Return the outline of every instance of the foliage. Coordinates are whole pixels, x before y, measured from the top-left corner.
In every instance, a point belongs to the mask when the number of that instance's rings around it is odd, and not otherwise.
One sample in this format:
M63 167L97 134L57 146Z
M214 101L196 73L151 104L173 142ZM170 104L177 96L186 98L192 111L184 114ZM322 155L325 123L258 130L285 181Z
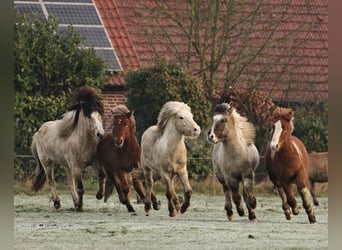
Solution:
M190 106L196 122L202 127L208 125L208 116L210 113L210 105L204 95L200 82L186 69L176 64L168 64L164 62L160 62L159 64L153 67L140 69L134 72L130 72L126 78L126 83L129 90L127 94L128 106L135 111L135 117L137 121L137 127L138 139L148 127L157 123L157 118L160 110L165 102L170 101L182 101L186 103Z
M295 109L295 114L294 124L295 128L293 134L302 140L306 147L309 152L313 151L320 152L328 151L328 103L317 103L319 104L314 104L302 106Z
M82 85L87 85L92 86L98 89L102 88L105 77L105 72L104 63L101 58L97 56L93 48L85 48L83 44L84 39L75 33L70 25L63 33L58 26L57 20L51 16L46 20L39 19L37 15L20 14L15 11L14 40L14 56L15 70L14 83L15 93L14 116L15 144L15 153L18 155L31 155L30 147L33 133L46 121L51 120L60 119L62 114L68 110L69 97L75 88ZM25 158L16 158L15 161L16 174L20 177L28 172L28 165L32 166L33 164Z
M31 16L32 24L30 21L30 16L26 14L21 15L16 12L15 15L14 38L14 46L15 78L14 86L16 91L32 95L40 95L47 96L51 95L58 96L64 92L68 93L74 87L87 84L99 88L103 87L104 77L104 63L100 57L96 56L94 48L84 49L84 39L74 32L71 25L63 32L58 28L58 22L53 16L49 16L48 20L41 20L37 15Z

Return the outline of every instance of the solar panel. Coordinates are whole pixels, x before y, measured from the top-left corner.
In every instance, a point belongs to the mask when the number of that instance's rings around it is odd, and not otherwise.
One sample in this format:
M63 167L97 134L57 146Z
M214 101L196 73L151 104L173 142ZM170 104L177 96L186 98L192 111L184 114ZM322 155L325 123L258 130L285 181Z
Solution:
M47 10L49 15L53 14L59 21L62 24L71 24L76 25L74 24L89 25L101 25L101 22L96 11L96 10L93 5L75 5L49 4L45 4Z
M72 25L75 32L76 32L85 38L85 46L94 46L96 52L106 63L107 69L111 71L122 71L122 70L119 60L116 55L115 51L110 42L108 36L99 16L95 6L92 0L19 0L14 0L15 7L19 13L38 13L39 17L46 18L44 12L48 15L54 15L58 20L60 24L58 30L63 31L67 29L67 26Z
M16 5L15 7L20 14L27 13L29 13L30 19L31 22L32 20L32 18L34 14L37 14L39 18L44 19L45 17L45 16L40 5L38 4L34 4L24 3L22 4Z

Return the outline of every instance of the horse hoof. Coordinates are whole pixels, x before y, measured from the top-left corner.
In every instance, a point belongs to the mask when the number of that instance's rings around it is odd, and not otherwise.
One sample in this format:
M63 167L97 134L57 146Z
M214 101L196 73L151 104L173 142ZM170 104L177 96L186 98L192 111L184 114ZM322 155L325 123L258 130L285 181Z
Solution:
M285 216L287 220L291 220L291 215L289 214L285 214Z
M135 212L131 212L130 215L132 216L136 216L139 215Z
M249 219L251 222L257 222L257 219L255 218Z
M97 199L100 200L104 197L103 196L101 193L97 193L96 196Z
M296 207L292 209L292 213L295 215L298 215L299 214L299 210L298 207Z
M173 212L168 215L171 217L176 217L176 213Z
M238 208L237 211L240 217L241 215L241 217L244 216L244 209L242 208Z
M54 206L56 210L59 210L61 207L60 201L54 201Z
M160 210L160 205L158 204L153 204L153 209L156 210Z
M226 217L229 219L227 220L232 221L233 217L233 215L229 216Z
M316 224L316 219L314 215L310 216L309 217L310 224Z

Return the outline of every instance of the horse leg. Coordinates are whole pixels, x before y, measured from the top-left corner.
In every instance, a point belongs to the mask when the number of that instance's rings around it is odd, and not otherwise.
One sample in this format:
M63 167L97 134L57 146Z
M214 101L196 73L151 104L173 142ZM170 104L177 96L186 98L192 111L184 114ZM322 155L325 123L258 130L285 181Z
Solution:
M308 216L309 221L311 224L316 223L316 219L311 205L311 198L312 198L306 184L308 179L303 175L297 175L297 179L296 177L297 183L297 187L298 191L301 196L304 209L305 209Z
M319 205L319 203L315 194L315 182L312 180L310 180L310 193L312 197L314 205L317 206Z
M240 216L244 216L244 211L241 200L241 195L239 193L239 183L238 181L234 179L235 180L230 180L229 184L231 191L233 202L235 203L237 211L239 215Z
M282 200L282 206L286 219L289 220L291 219L291 212L290 207L287 201L287 197L282 187L278 186L277 189L278 187L278 192Z
M145 212L148 213L151 209L151 197L153 185L153 176L152 169L146 167L143 169L143 173L146 181L146 194L144 202L145 204Z
M51 166L46 166L45 169L46 174L47 178L52 194L52 201L54 202L54 206L56 210L59 210L61 207L60 199L57 192L55 179L54 176L54 167L53 165Z
M66 167L67 176L68 178L69 186L73 200L76 211L82 211L83 199L83 192L84 194L82 180L81 169L77 168L74 166L70 165L70 168Z
M131 203L130 204L130 199L129 190L130 192L129 184L127 180L126 172L120 171L118 173L113 175L114 183L117 188L117 190L119 195L119 199L122 204L126 205L128 212L135 212L135 211Z
M104 198L104 202L107 202L108 199L112 193L114 189L114 185L113 181L109 178L106 177L105 179L105 183Z
M187 174L186 167L183 172L178 173L178 177L179 176L184 188L184 199L183 203L181 207L181 213L187 212L186 211L187 209L190 205L190 200L192 193L192 189L190 185L188 177L188 172Z
M246 204L248 210L249 216L249 220L254 221L256 221L256 216L254 210L256 207L256 199L253 192L253 173L250 177L249 175L248 178L243 178L243 194L244 200Z
M98 170L99 186L99 190L96 195L96 198L99 200L103 198L104 192L104 188L105 182L108 180L105 180L105 175L102 169L100 169Z
M225 203L225 208L227 215L228 220L231 221L233 217L233 213L231 199L231 192L230 188L227 184L223 183L221 183L223 188L223 190L225 197L226 202Z
M163 173L161 176L166 187L166 196L168 200L168 204L169 216L171 217L175 217L176 215L176 210L178 213L180 209L180 204L174 188L174 176L170 178L167 174Z

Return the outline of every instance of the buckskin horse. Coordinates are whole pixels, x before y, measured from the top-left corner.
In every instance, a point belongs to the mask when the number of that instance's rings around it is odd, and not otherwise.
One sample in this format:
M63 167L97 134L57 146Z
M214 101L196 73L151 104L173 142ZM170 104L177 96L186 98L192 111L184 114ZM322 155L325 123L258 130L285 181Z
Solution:
M37 163L35 175L32 181L32 189L37 192L42 188L47 178L52 192L52 200L57 211L61 206L60 199L57 192L54 174L54 165L62 165L65 169L69 185L75 208L78 212L82 210L84 189L82 182L82 170L94 161L98 141L103 138L104 132L102 125L102 117L104 113L104 109L102 101L98 93L92 88L84 86L78 89L75 96L75 103L72 104L71 111L64 114L62 119L58 120L45 122L33 136L31 147L33 155Z

